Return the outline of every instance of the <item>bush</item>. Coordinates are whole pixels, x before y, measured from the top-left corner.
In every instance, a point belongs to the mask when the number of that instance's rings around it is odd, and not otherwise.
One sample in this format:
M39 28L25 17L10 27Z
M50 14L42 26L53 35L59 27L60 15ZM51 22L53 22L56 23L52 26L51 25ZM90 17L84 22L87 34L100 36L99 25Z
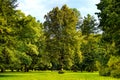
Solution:
M62 74L66 73L64 72L66 71L61 70L57 73Z
M75 73L76 72L79 70L78 66L74 65L71 67L71 71L72 69Z
M118 56L112 56L109 61L108 64L108 65L111 70L111 76L116 78L120 78L120 57Z
M111 72L111 76L115 78L120 78L120 70L112 70Z
M101 68L99 72L99 75L104 76L110 76L110 69L108 68Z

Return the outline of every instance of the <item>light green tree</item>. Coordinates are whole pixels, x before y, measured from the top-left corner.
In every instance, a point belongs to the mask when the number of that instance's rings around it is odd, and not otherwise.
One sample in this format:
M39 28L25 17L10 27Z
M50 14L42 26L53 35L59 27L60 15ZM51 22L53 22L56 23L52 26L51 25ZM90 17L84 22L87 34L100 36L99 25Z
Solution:
M17 46L16 44L16 48L20 53L20 54L24 55L19 58L23 57L24 58L19 60L21 60L21 64L24 65L25 69L25 71L28 71L30 66L32 68L33 68L35 64L33 63L36 63L34 59L39 55L41 47L40 46L41 43L38 43L42 40L43 40L42 24L40 22L36 21L37 20L33 17L29 15L27 16L26 17L23 13L22 14L19 10L17 14L18 16L16 17L18 17L16 25L16 31L17 29L16 35L17 33L16 37L17 43L16 41ZM25 58L26 60L29 60L27 61L22 60ZM28 63L29 62L29 65L27 65ZM25 57L24 56L25 54Z
M1 72L5 71L5 68L8 68L10 63L13 62L14 62L15 57L14 53L15 55L14 50L14 44L15 40L13 39L16 39L12 36L14 36L14 32L12 28L13 28L15 23L14 22L15 18L14 17L15 10L14 10L16 6L16 0L0 0L0 59L1 57L0 66ZM8 65L8 66L6 65L7 63Z

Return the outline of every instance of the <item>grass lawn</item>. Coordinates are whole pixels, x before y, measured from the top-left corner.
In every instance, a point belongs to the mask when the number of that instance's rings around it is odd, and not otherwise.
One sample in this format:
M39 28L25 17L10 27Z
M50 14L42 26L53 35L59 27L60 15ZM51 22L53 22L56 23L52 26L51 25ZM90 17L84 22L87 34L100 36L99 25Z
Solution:
M105 77L99 76L100 75L96 72L92 73L82 72L84 73L78 72L67 72L63 74L58 74L58 72L56 71L50 72L52 71L41 71L37 72L26 72L28 73L20 72L12 72L0 73L0 80L120 80L120 79L117 79L109 77Z

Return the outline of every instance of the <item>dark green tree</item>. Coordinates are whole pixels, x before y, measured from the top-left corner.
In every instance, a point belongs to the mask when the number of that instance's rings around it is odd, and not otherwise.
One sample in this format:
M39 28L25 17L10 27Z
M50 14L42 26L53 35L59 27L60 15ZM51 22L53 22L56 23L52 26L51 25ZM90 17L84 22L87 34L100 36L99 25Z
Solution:
M88 13L87 17L84 17L82 25L80 25L80 29L82 33L82 35L88 35L92 33L95 33L97 30L97 26L96 19L92 16L89 14Z
M120 31L119 27L120 19L120 1L118 0L108 0L110 1L106 0L101 0L99 4L97 4L97 8L101 11L98 13L97 14L100 21L100 25L99 26L103 32L102 39L103 42L108 44L110 45L115 44L112 46L114 46L112 50L113 51L109 51L111 52L108 54L112 56L109 61L109 65L113 65L114 69L110 67L112 67L113 66L109 66L108 68L110 69L109 72L111 76L114 75L114 77L120 77L120 69L119 69L116 67L114 66L120 66L118 65L119 61L115 61L115 63L112 62L112 59L116 60L120 60L118 59L113 59L116 57L114 56L119 57L120 57L119 51L120 53L120 47L119 49L120 45L120 33L119 35ZM110 63L111 61L111 64Z
M98 52L97 50L99 49L99 43L100 39L101 39L99 35L95 34L97 35L91 34L86 38L87 37L85 37L81 45L81 49L80 49L82 53L83 59L81 65L82 65L81 70L88 71L88 72L92 72L96 70L97 70L96 67L95 63L96 65L96 63Z
M97 39L100 37L94 37L98 35L96 34L95 34L98 29L97 27L97 23L95 18L89 14L88 14L86 18L85 16L82 20L82 22L80 26L79 27L83 37L82 44L79 46L81 46L80 49L82 53L83 59L81 63L80 62L81 67L80 65L80 70L83 71L83 70L91 72L95 70L96 66L95 67L96 57L96 52L95 52L97 48L96 47L96 46L98 42Z

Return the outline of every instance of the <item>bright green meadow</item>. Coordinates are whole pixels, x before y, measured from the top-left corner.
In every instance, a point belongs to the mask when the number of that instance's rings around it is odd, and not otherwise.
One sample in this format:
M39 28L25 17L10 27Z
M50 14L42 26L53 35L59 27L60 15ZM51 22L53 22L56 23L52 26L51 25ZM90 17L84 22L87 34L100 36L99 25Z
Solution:
M120 80L120 79L116 79L111 77L107 77L99 76L98 72L91 73L85 72L66 72L63 74L58 74L58 72L56 71L51 71L53 72L49 71L41 71L37 72L26 72L28 73L20 72L10 72L0 73L0 80Z

